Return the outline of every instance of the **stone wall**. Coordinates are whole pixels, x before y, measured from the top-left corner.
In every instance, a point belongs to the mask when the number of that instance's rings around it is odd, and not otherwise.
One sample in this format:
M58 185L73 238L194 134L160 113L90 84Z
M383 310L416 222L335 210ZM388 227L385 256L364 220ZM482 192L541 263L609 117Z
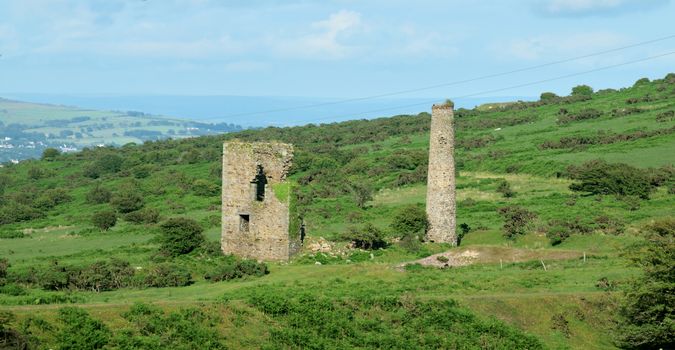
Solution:
M224 253L262 260L287 261L299 244L294 236L289 235L290 222L289 218L290 186L286 178L293 156L293 145L278 143L250 143L234 141L225 143L223 151L222 224L221 246ZM262 199L255 196L260 191L256 181L263 183L264 195ZM258 181L261 169L267 181Z
M426 208L429 225L426 237L426 241L457 244L456 226L456 196L454 150L454 118L452 106L446 104L432 106L432 113L430 139L428 178L426 204Z

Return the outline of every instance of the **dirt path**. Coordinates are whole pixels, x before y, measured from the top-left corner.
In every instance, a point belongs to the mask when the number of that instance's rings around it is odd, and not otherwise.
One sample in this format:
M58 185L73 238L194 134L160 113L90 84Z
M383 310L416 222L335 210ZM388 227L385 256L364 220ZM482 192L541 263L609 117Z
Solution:
M400 264L396 266L401 268L409 264L420 264L425 266L446 267L451 267L464 266L479 263L502 263L521 262L535 260L561 260L578 258L582 256L583 252L564 250L538 249L535 250L505 247L489 246L473 246L471 247L453 249L448 251L432 255L428 257Z

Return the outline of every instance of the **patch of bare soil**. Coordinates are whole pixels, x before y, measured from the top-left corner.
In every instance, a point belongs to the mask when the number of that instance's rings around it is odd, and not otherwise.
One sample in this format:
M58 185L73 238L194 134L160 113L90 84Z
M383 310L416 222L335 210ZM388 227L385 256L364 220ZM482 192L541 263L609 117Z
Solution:
M441 268L446 267L466 266L467 265L481 263L498 263L519 262L535 260L559 260L572 259L581 257L583 253L575 251L540 249L527 249L504 247L482 246L473 246L471 247L453 249L442 253L435 254L425 258L401 264L397 267L402 267L409 264L420 264L426 266L433 266Z

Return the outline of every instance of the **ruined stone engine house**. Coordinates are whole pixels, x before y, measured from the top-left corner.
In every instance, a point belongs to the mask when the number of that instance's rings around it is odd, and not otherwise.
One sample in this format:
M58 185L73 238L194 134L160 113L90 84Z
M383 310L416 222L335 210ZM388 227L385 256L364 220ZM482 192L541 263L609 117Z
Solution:
M281 143L252 143L233 141L224 143L223 156L222 189L222 224L221 247L224 253L261 260L287 261L299 248L301 227L299 219L295 213L292 192L292 184L286 179L293 157L293 145Z

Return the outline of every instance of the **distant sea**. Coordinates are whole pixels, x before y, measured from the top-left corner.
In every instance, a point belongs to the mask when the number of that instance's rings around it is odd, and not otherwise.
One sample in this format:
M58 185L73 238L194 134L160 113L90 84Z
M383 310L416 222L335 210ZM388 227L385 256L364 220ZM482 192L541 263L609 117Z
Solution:
M31 102L73 106L101 110L138 111L150 114L213 123L226 122L248 127L281 126L302 125L312 123L316 124L357 119L370 119L380 117L387 117L400 114L415 114L425 111L430 112L432 102L443 102L444 98L385 98L336 103L345 99L333 98L257 96L199 96L177 95L109 95L63 94L0 93L2 97ZM454 101L456 107L472 108L477 105L489 102L502 102L520 100L533 100L533 97L503 96L460 99ZM305 108L296 108L302 106L313 106Z

